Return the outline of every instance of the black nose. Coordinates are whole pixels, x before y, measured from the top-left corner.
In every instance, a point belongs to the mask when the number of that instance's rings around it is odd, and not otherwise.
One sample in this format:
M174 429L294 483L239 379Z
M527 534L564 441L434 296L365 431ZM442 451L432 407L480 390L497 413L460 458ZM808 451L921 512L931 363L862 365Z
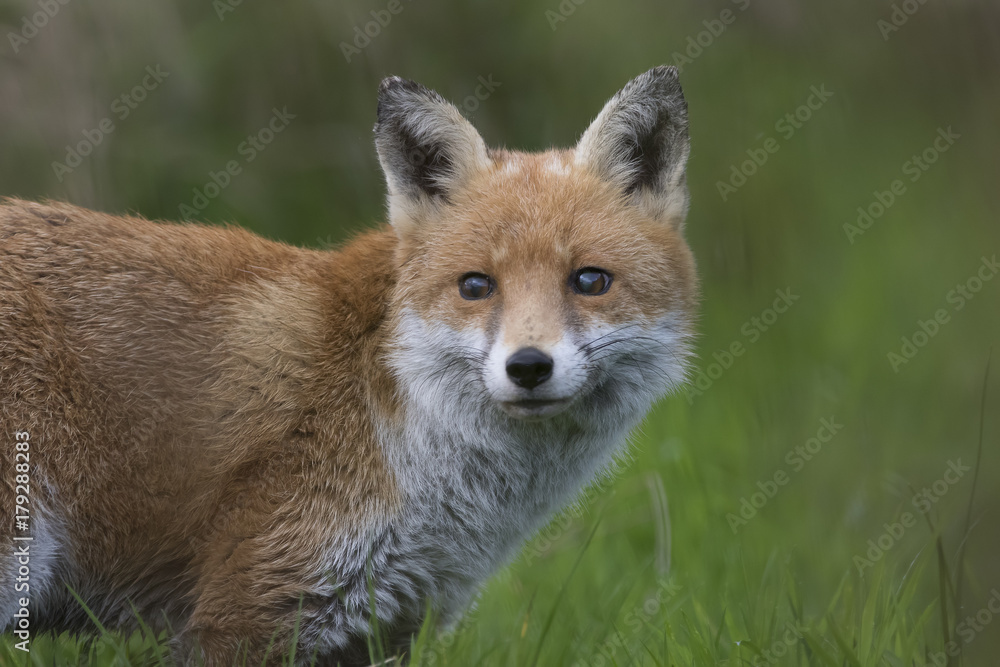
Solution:
M536 348L523 348L510 356L506 364L506 372L513 382L519 386L528 389L532 389L545 381L552 375L553 361L551 357Z

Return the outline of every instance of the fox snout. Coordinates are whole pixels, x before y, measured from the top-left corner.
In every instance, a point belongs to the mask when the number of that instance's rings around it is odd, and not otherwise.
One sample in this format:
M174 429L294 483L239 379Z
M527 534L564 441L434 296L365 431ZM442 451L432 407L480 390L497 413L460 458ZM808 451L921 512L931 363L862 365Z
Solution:
M552 376L554 362L551 356L532 346L518 350L508 358L506 364L506 372L511 381L518 386L529 390L533 389L547 380Z
M486 379L487 386L493 385L493 397L509 416L519 419L535 420L548 418L562 412L584 393L588 374L584 368L584 363L575 347L561 341L552 346L545 346L548 351L532 346L519 347L507 357L503 367L504 375ZM503 353L502 345L497 352Z

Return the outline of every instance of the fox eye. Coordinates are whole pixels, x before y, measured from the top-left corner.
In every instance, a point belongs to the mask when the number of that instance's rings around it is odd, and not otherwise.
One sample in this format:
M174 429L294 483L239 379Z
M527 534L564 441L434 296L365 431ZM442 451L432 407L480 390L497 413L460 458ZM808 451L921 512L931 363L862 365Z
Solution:
M604 294L610 287L612 280L612 276L602 269L591 267L586 267L575 272L571 278L571 285L576 292L585 295L593 296Z
M491 295L493 291L493 281L487 276L480 273L466 273L459 280L459 290L462 297L468 300L476 300L485 298Z

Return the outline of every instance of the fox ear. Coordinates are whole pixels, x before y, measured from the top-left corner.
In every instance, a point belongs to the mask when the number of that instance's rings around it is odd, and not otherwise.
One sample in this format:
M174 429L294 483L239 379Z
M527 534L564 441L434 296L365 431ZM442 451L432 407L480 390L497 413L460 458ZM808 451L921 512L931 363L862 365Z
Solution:
M382 81L379 89L376 125L374 129L376 148L388 185L390 222L398 228L420 221L430 210L447 201L450 193L462 185L477 171L488 167L489 159L486 146L480 135L455 107L435 92L417 83L397 77L389 77Z
M675 67L661 66L650 70L632 80L609 101L581 138L576 149L575 161L622 190L651 217L682 222L688 207L685 167L690 150L686 104Z

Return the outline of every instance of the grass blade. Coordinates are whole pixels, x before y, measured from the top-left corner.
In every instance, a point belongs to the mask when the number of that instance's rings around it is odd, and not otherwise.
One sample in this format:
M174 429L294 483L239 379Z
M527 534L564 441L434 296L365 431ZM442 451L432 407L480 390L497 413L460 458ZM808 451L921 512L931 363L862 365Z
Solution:
M601 517L599 516L596 521L578 555L570 571L557 592L556 599L542 629L542 633L540 637L533 657L530 663L531 667L536 667L538 662L544 641L551 627L560 603L567 589L569 583L581 562L599 527L601 522Z

